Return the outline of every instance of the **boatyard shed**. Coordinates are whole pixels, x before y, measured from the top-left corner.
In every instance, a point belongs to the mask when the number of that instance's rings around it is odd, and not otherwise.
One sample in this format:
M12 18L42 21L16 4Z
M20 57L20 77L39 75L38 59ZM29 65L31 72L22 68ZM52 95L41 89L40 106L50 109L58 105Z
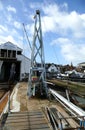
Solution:
M8 81L10 77L11 73L11 71L14 71L14 76L15 80L20 81L18 80L22 80L26 75L29 75L30 63L30 59L23 55L22 52L23 50L16 45L10 42L6 42L6 43L0 45L0 82L3 81Z

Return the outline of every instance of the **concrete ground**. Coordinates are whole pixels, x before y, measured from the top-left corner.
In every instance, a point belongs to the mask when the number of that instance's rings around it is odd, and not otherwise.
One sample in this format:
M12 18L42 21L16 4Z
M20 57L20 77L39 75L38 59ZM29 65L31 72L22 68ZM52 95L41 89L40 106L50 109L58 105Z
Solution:
M28 83L24 82L21 82L17 84L14 89L12 98L11 99L11 107L10 108L12 112L25 111L35 110L40 109L43 107L48 106L50 106L54 103L52 103L47 99L42 99L34 97L33 97L29 99L27 95L27 93Z

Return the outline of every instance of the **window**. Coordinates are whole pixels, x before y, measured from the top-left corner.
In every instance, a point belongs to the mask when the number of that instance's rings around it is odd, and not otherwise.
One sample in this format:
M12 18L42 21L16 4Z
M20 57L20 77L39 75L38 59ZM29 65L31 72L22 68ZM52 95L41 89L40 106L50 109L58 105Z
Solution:
M17 54L20 55L21 55L21 51L17 51Z

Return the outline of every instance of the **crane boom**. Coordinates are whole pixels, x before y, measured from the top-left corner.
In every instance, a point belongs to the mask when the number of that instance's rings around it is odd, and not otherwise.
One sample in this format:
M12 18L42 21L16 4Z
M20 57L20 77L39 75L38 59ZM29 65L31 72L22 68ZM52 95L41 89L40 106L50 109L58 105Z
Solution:
M25 28L25 26L23 22L23 26L27 39L28 42L31 50L32 50L32 48L28 37L27 32Z

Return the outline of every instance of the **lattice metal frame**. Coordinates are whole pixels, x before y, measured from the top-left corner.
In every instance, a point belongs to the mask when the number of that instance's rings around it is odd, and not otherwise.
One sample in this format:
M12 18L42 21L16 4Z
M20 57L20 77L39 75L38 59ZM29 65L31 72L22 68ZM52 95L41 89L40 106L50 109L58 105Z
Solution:
M39 89L40 95L44 95L45 92L46 97L48 92L47 91L46 76L45 65L44 50L42 36L41 21L40 15L40 11L38 10L36 10L36 15L34 16L35 20L34 33L32 48L31 59L31 65L29 77L28 93L28 95L30 98L33 94L33 96L36 95L36 89ZM40 74L38 78L38 82L34 83L32 81L32 76L35 74L37 77L37 73L41 73ZM37 61L38 60L39 60L41 61ZM37 63L39 62L39 64Z

